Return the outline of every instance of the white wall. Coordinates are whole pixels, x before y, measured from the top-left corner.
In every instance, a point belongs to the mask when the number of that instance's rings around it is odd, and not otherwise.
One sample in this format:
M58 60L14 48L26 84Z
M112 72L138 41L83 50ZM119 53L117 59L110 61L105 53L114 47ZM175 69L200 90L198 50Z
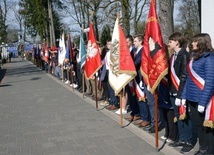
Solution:
M211 36L212 42L213 48L214 46L214 16L213 18L214 14L214 0L201 0L201 29L202 33L207 33Z

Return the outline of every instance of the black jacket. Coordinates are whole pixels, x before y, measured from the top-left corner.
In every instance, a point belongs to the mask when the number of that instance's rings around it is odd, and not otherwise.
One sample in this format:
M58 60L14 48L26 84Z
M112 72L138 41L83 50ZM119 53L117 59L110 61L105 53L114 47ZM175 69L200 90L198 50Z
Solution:
M183 47L178 53L177 57L174 63L174 69L176 74L180 81L180 86L179 84L178 92L172 82L172 80L170 80L169 86L170 94L176 94L178 95L174 95L178 98L180 98L186 81L187 68L187 64L189 61L189 54ZM170 66L171 68L171 64L170 62Z

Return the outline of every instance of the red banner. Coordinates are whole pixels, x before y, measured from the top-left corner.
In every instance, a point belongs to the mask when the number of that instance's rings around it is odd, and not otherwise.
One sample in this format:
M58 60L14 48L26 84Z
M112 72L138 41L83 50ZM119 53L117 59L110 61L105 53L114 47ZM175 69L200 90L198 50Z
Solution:
M163 77L168 73L168 66L167 59L164 46L160 28L157 17L154 0L152 0L150 6L150 8L147 22L145 35L144 42L144 49L142 55L141 72L143 76L144 80L148 87L150 92L153 93Z
M84 69L85 73L87 79L92 78L92 77L102 66L102 64L100 54L100 50L97 44L97 43L94 32L93 25L91 22L90 25L88 38L88 42L86 58L85 67Z

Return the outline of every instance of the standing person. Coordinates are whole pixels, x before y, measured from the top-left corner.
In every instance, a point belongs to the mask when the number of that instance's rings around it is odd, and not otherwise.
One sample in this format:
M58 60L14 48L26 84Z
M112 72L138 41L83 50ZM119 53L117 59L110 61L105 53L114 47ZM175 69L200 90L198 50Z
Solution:
M108 110L114 110L118 109L119 105L118 102L119 104L119 100L117 96L116 97L114 91L109 82L109 79L107 82L107 85L109 93L109 105L107 107ZM105 59L106 63L105 61L106 67L106 76L108 77L106 77L108 80L109 76L109 72L111 60L110 59L110 50L112 49L112 45L111 41L107 41L107 48L109 49L106 54Z
M9 54L9 62L11 62L11 60L13 53L11 51Z
M131 111L130 115L129 115L124 118L128 120L129 121L133 121L131 120L135 121L139 119L140 118L139 113L140 113L139 110L139 105L138 105L136 96L134 88L134 80L132 80L128 85L127 87L126 85L127 95L127 101L129 105ZM135 46L134 45L134 41L132 36L131 35L127 35L126 37L126 41L130 51L131 56L134 62L134 53L136 50ZM125 105L124 106L125 108Z
M135 90L137 95L136 96L139 107L140 115L140 120L139 120L133 124L140 126L138 127L145 127L150 125L149 118L149 114L148 105L145 99L144 89L143 84L144 86L142 79L143 81L140 71L141 62L143 49L143 42L144 36L142 35L138 35L134 36L134 45L136 49L136 51L134 53L134 63L136 68L137 74L137 75L134 80L135 82Z
M185 101L181 101L181 96L186 80L186 71L187 63L189 60L189 54L184 47L185 45L185 40L181 33L177 32L176 32L169 37L169 44L168 42L169 49L174 51L174 53L171 57L170 68L170 75L171 79L169 84L170 100L173 106L175 115L176 117L178 128L179 140L171 143L170 142L169 146L174 147L181 147L183 148L179 151L182 153L186 153L190 152L193 148L192 141L192 134L191 129L192 127L188 115L186 119L182 120L180 120L179 107L187 106L186 109L188 109L188 106Z
M82 73L81 64L81 60L79 56L80 52L77 48L76 51L76 55L75 55L77 63L76 64L76 70L77 84L78 85L77 89L80 91L81 91L83 87L82 86Z
M124 93L122 97L122 114L127 114L127 108L126 110L127 106L128 100L130 101L129 103L133 102L137 104L137 102L135 102L130 98L132 98L132 94L133 94L130 89L131 85L133 88L133 80L128 84L126 85L124 89L125 89ZM128 47L130 51L130 56L131 54L131 53L135 51L134 48L135 50L133 43L133 37L131 35L127 35L126 38L126 42ZM118 109L115 113L119 115L120 113L120 109ZM139 116L139 112L138 110L138 114ZM131 99L128 99L129 98Z
M166 142L178 141L178 130L177 123L174 123L174 118L175 116L173 107L170 101L169 89L169 85L168 81L169 77L169 74L167 74L161 81L158 87L158 106L162 112L163 118L165 122L165 132L164 136L161 136L161 139L166 140ZM167 49L169 48L167 46L165 47L167 58L168 61L170 56L171 55L171 51Z
M195 155L214 155L214 146L213 148L214 140L214 129L203 126L205 118L205 111L210 101L214 94L214 50L211 43L211 39L209 35L210 34L202 33L194 36L192 44L193 51L191 53L191 59L187 67L188 72L187 73L187 78L181 98L186 101L189 105L192 116L192 120L196 125L199 141L199 151L196 152Z
M103 88L104 100L104 101L100 103L100 105L105 106L107 106L109 103L109 93L107 84L108 82L108 77L106 71L106 54L109 49L106 47L105 46L102 50L101 55L102 65L100 78L102 87Z

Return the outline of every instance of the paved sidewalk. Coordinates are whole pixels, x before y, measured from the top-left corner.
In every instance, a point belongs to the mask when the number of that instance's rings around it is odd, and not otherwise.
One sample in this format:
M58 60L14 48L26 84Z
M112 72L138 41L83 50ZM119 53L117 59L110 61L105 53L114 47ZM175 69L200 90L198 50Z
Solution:
M119 124L119 116L112 112L105 109L98 111L96 110L94 101L88 98L83 99L82 94L73 90L51 75L44 72L36 67L28 61L17 58L12 63L8 63L4 65L2 70L0 70L0 75L6 70L6 74L0 84L0 155L165 155L173 155L180 154L179 151L165 145L163 149L158 153L154 147L155 143L154 135L149 134L132 124L122 129ZM159 140L159 147L163 142ZM129 123L124 120L124 124Z

